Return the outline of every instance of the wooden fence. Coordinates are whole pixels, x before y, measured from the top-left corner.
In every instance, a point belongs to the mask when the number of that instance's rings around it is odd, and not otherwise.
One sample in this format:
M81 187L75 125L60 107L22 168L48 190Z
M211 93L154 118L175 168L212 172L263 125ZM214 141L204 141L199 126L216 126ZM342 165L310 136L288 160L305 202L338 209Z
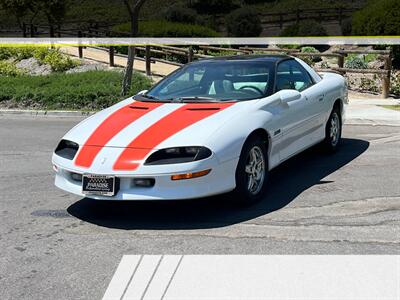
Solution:
M178 66L184 65L183 63L171 60L171 57L177 57L186 62L191 62L196 59L214 57L208 53L212 52L229 53L236 55L256 53L282 53L297 57L332 57L337 58L337 67L333 67L329 69L315 69L319 72L335 72L343 75L348 73L375 74L379 76L382 80L382 97L387 99L390 89L390 80L392 69L392 54L390 50L340 50L330 53L302 53L297 49L251 47L227 48L212 46L197 46L203 53L196 53L192 47L187 48L167 46L143 46L145 47L134 47L138 53L143 53L142 57L138 56L135 58L146 62L146 74L151 76L151 64L158 62ZM28 26L24 24L24 36L34 36L41 31L38 29L47 30L51 36L60 36L65 35L83 37L123 36L125 33L106 30L98 28L93 28L86 30L71 31L52 28L45 25L35 25L31 24ZM344 67L345 58L350 54L375 54L381 56L384 61L384 69L353 69ZM107 48L97 48L109 52L109 62L110 66L114 66L114 55L125 56L116 53L115 48L111 46ZM83 58L83 52L84 46L78 46L78 58ZM159 58L152 56L155 54L164 56L164 58Z

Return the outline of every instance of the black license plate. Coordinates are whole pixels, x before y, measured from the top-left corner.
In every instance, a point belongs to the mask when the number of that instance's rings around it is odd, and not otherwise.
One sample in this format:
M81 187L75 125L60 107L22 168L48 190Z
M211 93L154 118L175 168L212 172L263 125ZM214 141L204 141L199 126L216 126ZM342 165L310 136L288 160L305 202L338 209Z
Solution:
M82 193L88 195L95 195L114 196L116 193L116 179L114 176L110 176L96 175L87 174L83 175L82 182Z

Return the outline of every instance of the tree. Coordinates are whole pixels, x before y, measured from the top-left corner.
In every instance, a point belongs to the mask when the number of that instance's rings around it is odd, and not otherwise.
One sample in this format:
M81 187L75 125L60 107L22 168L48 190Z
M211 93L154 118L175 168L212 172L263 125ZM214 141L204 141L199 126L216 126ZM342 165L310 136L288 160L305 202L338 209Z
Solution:
M52 32L53 29L55 24L60 24L66 13L67 9L67 0L36 0L37 4L38 2L37 8L42 11L45 15Z
M227 29L229 36L240 37L257 37L262 33L262 28L261 21L256 10L250 7L244 7L235 10L229 14L226 18Z
M32 6L34 2L35 1L25 0L0 0L0 7L1 7L7 12L15 17L17 21L18 25L22 30L23 26L23 20L22 22L23 17L27 15L30 10L32 10Z
M139 21L139 13L141 8L146 0L123 0L125 5L127 8L130 18L130 37L136 37L138 33ZM133 68L135 52L135 46L128 46L128 55L127 64L124 75L122 86L121 94L124 96L127 94L130 88L132 81Z

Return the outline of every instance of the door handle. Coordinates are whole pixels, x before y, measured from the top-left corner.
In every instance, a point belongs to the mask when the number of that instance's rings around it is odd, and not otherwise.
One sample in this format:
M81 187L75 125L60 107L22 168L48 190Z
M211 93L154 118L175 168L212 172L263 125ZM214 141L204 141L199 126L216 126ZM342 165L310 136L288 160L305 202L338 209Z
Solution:
M321 95L318 97L318 101L323 101L325 96L326 95Z

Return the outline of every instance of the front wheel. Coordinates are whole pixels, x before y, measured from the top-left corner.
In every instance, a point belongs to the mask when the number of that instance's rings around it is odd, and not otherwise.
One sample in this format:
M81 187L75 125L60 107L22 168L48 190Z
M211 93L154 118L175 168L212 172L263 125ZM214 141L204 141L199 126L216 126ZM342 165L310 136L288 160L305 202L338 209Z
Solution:
M341 140L342 130L342 123L340 115L340 110L336 108L334 108L327 122L325 132L325 138L323 142L323 144L325 148L328 152L335 152L338 148L340 144Z
M236 171L235 178L236 176L236 187L232 194L236 203L243 204L251 204L261 199L265 192L268 178L268 165L266 144L260 137L254 136L247 141L243 147Z

